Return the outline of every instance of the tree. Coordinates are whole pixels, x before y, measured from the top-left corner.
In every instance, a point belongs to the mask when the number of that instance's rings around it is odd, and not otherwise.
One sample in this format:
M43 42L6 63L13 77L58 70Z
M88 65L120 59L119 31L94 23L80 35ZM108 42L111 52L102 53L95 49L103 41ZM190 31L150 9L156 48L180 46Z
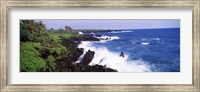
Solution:
M38 28L39 33L41 33L45 31L46 29L45 23L44 25L42 22L43 21L38 21L40 22L36 22L36 24Z
M53 28L51 28L47 31L51 31L52 32L56 30Z
M57 32L61 33L65 33L65 31L62 27L61 29L58 29Z
M38 22L34 20L21 20L20 23L20 27L21 29L19 30L27 30L32 33L41 33L45 31L46 29L46 27L44 23L41 22L43 21L38 21Z
M68 32L72 32L72 28L69 26L65 26L65 31Z
M21 20L20 23L20 41L25 41L29 40L29 36L33 33L30 32L32 31L30 25L32 22L33 21L27 20Z
M39 34L45 32L46 28L45 24L42 23L42 21L28 20L21 20L20 23L20 40L22 41L33 40L36 34ZM30 38L32 39L29 39Z

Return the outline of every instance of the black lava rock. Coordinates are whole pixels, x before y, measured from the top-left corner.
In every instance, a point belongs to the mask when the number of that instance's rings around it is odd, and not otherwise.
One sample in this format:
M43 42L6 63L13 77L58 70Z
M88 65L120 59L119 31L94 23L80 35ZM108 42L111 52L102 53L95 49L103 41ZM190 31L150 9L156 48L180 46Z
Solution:
M82 72L116 72L118 71L110 68L106 68L105 66L99 65L93 65L95 66L90 66L86 67L84 71Z
M81 64L85 65L83 66L88 66L88 65L92 60L94 56L95 52L90 50L89 49L86 53L86 55L85 53L82 61Z
M97 37L101 37L103 35L97 34L94 35Z
M89 64L92 60L94 56L95 52L90 50L87 51L86 54L84 54L82 61L79 63L75 63L83 53L83 48L77 48L77 47L81 42L82 41L98 41L101 39L96 38L92 35L86 34L88 35L84 35L77 37L66 38L62 37L62 41L61 44L67 48L68 48L69 52L68 53L65 57L63 57L60 59L56 60L56 68L57 72L116 72L118 71L110 68L106 68L105 66L99 65L90 66ZM45 54L47 53L49 53L44 51L45 53L43 56L43 57L47 57L46 56Z

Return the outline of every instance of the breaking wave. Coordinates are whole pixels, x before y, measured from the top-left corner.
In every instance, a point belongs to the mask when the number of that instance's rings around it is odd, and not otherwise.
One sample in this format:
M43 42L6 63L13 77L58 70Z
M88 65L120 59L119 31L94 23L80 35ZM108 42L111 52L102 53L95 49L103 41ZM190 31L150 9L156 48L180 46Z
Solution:
M105 42L114 40L119 39L121 38L117 36L107 36L103 35L99 37L94 36L99 39L100 39L100 42Z
M105 66L109 68L115 69L119 72L147 72L151 71L150 68L151 67L142 60L143 59L135 60L129 60L129 56L125 54L124 58L119 56L120 53L116 52L112 52L107 49L108 48L102 47L97 47L93 46L93 42L83 41L82 41L80 45L77 47L82 48L84 48L84 52L83 54L87 53L85 52L89 50L95 51L95 53L94 57L92 61L89 65L93 65L97 64ZM82 57L81 55L79 59L82 59ZM82 61L80 60L76 61L78 62Z

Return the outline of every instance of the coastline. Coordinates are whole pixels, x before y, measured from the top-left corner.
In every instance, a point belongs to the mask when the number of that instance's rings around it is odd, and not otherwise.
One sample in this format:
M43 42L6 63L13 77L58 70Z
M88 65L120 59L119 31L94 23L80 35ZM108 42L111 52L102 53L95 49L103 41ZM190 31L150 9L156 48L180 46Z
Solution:
M78 46L81 42L82 41L98 41L102 40L96 37L95 37L91 34L82 34L78 32L73 30L70 26L65 26L64 29L56 29L50 28L52 29L46 29L45 23L44 25L42 21L26 20L21 20L20 23L20 72L117 72L117 70L105 67L106 66L95 64L97 65L89 65L92 60L93 59L96 52L95 52L91 50L87 50L85 54L84 52L84 48L79 48ZM81 55L82 57L83 58L79 59ZM77 62L78 59L81 62Z
M20 72L152 72L161 71L165 72L170 71L180 71L179 62L180 52L179 48L180 38L179 40L180 29L175 28L155 29L142 29L120 30L122 29L114 30L93 30L93 33L91 30L83 31L76 31L69 26L59 29L46 29L45 25L41 21L27 20L21 20L20 23ZM176 67L169 67L169 64L172 64ZM168 60L168 57L173 58Z
M64 72L117 72L117 70L111 68L107 68L106 66L96 64L94 65L89 65L90 62L92 62L92 60L94 57L95 52L90 50L87 50L85 54L82 52L84 51L83 48L79 48L78 46L81 42L82 41L100 41L100 39L96 38L92 35L85 34L81 37L72 37L67 39L65 38L62 39L62 45L66 47L67 48L72 48L69 50L71 50L70 54L64 58L61 59L56 62L58 70ZM79 60L79 58L82 54L82 60L81 58L80 62L75 62Z

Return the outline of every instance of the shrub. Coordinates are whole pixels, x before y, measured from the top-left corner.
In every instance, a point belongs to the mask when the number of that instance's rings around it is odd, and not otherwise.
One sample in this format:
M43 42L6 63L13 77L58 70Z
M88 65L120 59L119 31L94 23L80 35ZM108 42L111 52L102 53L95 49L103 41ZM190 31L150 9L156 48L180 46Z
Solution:
M66 47L62 46L60 46L60 48L56 50L58 54L59 52L60 56L61 54L68 54L64 52L68 52L67 51ZM62 53L62 52L63 52L64 53Z
M34 45L29 42L25 42L27 43L20 43L20 71L25 72L42 72L46 70L47 66L45 60L40 57L40 53L34 48Z
M55 71L56 67L56 65L54 57L51 55L50 56L49 55L47 59L46 59L49 71Z

